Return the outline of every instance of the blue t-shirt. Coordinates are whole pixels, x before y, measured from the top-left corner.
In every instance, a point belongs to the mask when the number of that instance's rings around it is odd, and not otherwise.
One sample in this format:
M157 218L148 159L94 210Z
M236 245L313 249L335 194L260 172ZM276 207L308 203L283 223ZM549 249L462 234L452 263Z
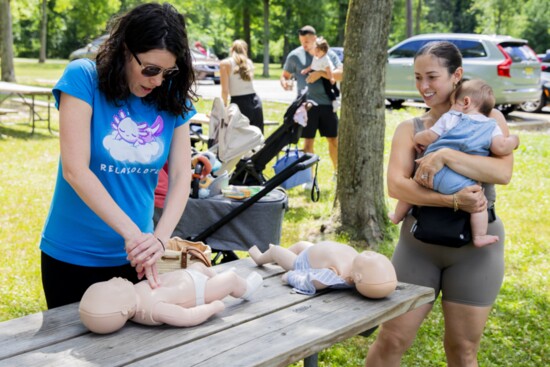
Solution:
M87 59L81 59L72 62L68 65L62 77L53 89L57 107L59 106L61 92L71 95L84 101L92 107L90 154L90 167L117 204L136 224L145 233L153 231L154 190L157 183L159 173L167 159L174 129L184 124L196 113L194 109L186 114L177 116L165 111L159 111L151 104L146 103L140 98L132 95L119 106L106 100L105 95L98 89L98 78L95 62ZM110 227L87 206L63 177L62 165L60 159L55 189L49 213L44 228L40 245L41 250L48 255L61 261L82 266L104 267L127 264L124 239Z
M289 53L285 62L283 69L291 74L293 74L297 82L297 90L298 94L302 91L304 87L308 86L308 98L320 105L332 105L332 102L325 91L322 80L322 78L313 83L309 84L306 81L307 75L302 75L301 71L311 65L313 58L311 54L305 51L303 47L298 47ZM338 68L342 65L337 55L333 51L329 49L327 55L333 64L335 68Z

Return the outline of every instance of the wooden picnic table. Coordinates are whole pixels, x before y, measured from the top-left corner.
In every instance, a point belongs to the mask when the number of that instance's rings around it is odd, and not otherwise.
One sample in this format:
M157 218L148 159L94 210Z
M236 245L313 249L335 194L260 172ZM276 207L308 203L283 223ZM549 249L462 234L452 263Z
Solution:
M50 122L51 117L50 108L51 108L50 99L52 92L51 88L38 87L0 81L0 105L5 101L15 96L18 103L21 103L29 107L30 120L32 128L31 135L34 134L35 126L35 121L47 121L48 125L48 131L52 133ZM47 118L43 118L39 115L36 107L44 105L47 109ZM37 96L47 96L47 102L39 101L34 98Z
M312 296L293 293L291 287L282 284L280 279L283 269L273 263L258 267L248 258L216 266L218 272L233 266L238 274L245 276L252 271L258 271L264 278L263 287L248 301L227 297L224 301L226 309L201 325L187 328L178 328L165 325L150 327L128 322L121 330L109 335L92 334L79 322L78 303L0 323L0 366L113 366L118 365L145 366L231 366L285 366L305 358L305 366L316 365L316 353L336 343L361 333L434 299L433 289L409 284L399 283L395 292L385 299L373 300L365 298L354 290L327 290Z

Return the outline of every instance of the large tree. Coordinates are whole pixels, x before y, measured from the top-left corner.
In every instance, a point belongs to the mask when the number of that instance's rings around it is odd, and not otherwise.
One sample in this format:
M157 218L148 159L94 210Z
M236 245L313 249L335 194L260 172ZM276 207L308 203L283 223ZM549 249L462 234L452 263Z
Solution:
M44 63L46 59L47 41L47 0L42 0L41 8L41 12L42 18L40 30L40 46L39 59L39 63Z
M351 0L349 6L344 47L346 54L342 87L342 99L341 122L339 133L339 162L334 221L355 240L366 241L371 246L383 239L388 223L386 212L383 176L383 161L385 126L385 102L384 98L385 66L387 59L387 48L393 0Z
M263 0L264 8L264 33L263 42L264 46L263 55L263 70L262 77L269 77L269 63L270 59L269 54L269 39L270 35L269 24L269 0Z
M14 82L15 80L15 72L13 60L13 43L12 24L10 0L0 0L0 24L1 34L0 38L1 42L1 81Z

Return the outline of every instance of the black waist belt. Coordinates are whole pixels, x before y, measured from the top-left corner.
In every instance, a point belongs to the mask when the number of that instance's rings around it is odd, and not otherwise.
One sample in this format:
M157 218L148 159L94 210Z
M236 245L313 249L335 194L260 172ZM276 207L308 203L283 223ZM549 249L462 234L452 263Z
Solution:
M488 214L488 222L490 223L496 220L496 213L494 205L491 205L493 206L487 208Z

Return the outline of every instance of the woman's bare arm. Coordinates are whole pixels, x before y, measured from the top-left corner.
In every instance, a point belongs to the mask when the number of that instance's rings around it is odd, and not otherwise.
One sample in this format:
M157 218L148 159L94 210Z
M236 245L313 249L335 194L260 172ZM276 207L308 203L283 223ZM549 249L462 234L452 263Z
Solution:
M227 60L223 60L220 64L220 78L221 90L222 100L225 106L229 105L228 104L229 96L229 80L231 69L231 65L229 61Z

